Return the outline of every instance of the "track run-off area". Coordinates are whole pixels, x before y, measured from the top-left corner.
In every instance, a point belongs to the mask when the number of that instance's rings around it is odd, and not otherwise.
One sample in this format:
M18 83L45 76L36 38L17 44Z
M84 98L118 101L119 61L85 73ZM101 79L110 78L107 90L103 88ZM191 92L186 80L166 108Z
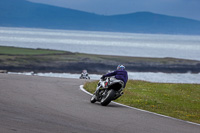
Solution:
M91 96L80 89L86 80L63 78L58 78L35 76L8 74L0 74L0 132L3 133L200 133L200 125L176 119L137 109L117 104L113 102L105 107L100 105L99 103L91 104L90 99Z

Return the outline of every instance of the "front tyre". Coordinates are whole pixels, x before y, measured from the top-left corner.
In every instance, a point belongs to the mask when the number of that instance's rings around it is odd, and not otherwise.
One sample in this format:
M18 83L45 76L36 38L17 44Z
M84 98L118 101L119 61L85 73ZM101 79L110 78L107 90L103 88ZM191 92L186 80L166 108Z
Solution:
M103 96L101 100L101 104L102 106L106 106L112 101L114 97L116 92L114 91L116 90L110 89L105 96Z
M91 103L95 103L97 100L96 99L96 95L94 93L90 100Z

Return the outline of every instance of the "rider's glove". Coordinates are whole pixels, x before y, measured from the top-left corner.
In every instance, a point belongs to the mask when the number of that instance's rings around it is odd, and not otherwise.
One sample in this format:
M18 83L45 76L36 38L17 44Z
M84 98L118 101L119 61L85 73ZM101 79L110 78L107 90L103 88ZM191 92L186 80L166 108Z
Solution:
M104 75L100 78L103 79L105 78Z

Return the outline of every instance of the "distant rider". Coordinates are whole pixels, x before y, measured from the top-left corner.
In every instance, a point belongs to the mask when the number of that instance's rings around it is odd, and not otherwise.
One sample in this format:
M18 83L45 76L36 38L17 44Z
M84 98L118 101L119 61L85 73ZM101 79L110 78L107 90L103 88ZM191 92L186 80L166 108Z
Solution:
M85 74L85 76L88 76L88 74L87 70L83 70L81 74L82 78Z

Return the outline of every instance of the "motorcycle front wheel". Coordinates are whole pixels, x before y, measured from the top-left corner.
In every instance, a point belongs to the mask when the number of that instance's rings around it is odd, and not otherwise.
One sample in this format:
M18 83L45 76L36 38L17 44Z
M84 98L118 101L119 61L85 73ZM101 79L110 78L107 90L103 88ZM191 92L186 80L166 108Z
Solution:
M101 104L102 106L106 106L112 101L114 97L116 92L114 91L116 90L110 89L105 96L103 96L101 100Z
M94 93L90 100L91 103L95 103L97 100L96 99L96 95Z

